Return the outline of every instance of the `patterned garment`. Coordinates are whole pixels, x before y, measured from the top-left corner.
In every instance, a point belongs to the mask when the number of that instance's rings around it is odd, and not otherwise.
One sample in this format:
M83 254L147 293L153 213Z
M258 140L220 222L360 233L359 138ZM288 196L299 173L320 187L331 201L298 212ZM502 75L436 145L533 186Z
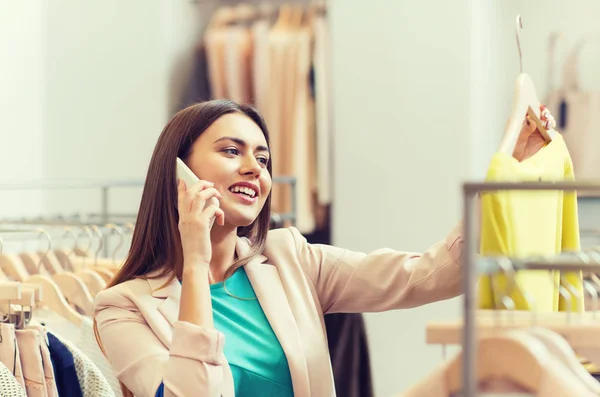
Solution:
M0 361L0 396L23 397L27 397L25 392L23 388L7 367Z
M78 348L74 344L58 335L55 335L60 342L70 351L73 356L76 371L83 397L116 397L113 390L102 373L89 357L88 357Z

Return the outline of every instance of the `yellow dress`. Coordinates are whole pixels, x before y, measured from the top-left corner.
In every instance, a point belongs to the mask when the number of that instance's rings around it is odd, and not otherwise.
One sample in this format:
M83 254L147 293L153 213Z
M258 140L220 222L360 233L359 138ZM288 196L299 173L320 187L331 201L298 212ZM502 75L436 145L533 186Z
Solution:
M482 193L481 198L481 242L480 251L482 256L497 256L526 257L536 255L553 255L568 251L578 251L580 247L576 191L499 191ZM580 271L561 273L542 270L528 271L517 272L514 282L507 283L507 278L502 274L480 277L478 289L479 309L507 309L500 298L507 295L513 300L515 309L545 312L566 311L568 302L559 292L559 285L570 285L572 310L583 311L583 289ZM561 181L574 179L572 161L563 139L558 133L555 138L533 156L521 162L503 153L496 153L493 157L486 176L486 181Z

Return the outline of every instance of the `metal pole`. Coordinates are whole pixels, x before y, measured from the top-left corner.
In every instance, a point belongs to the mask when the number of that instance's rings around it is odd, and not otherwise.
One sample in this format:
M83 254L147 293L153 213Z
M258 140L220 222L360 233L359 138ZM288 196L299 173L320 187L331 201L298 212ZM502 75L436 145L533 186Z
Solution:
M560 190L565 191L600 191L600 181L562 181L560 182L497 182L467 183L463 184L465 235L463 264L462 268L463 276L464 304L463 308L464 312L463 337L463 363L462 367L463 395L467 397L476 397L477 393L476 359L477 355L477 340L475 318L475 314L477 294L477 285L478 269L475 262L477 246L476 222L478 218L474 212L477 193L504 190L523 191L527 190L540 191Z
M465 187L464 192L464 212L465 232L463 264L462 268L463 276L463 288L464 292L463 301L463 314L464 318L463 333L463 371L462 375L463 393L464 397L475 397L477 393L477 386L475 373L477 345L476 340L475 313L477 270L475 265L476 241L476 221L477 217L474 213L476 194L470 192Z
M105 226L108 222L109 206L109 186L103 186L101 190L102 195L101 202L101 216L102 222ZM103 253L104 257L108 257L108 240L103 245Z
M296 188L297 188L296 184L296 180L295 178L290 180L291 192L291 203L292 221L292 225L295 226L297 221L297 211Z

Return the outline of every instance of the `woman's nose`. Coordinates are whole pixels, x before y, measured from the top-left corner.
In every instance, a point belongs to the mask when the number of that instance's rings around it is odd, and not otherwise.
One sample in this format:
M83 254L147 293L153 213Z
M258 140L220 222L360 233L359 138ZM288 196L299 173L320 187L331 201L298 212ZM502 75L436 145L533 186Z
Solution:
M253 158L245 159L240 169L240 173L244 175L254 175L259 176L262 171L262 169L261 165L256 158L252 157Z

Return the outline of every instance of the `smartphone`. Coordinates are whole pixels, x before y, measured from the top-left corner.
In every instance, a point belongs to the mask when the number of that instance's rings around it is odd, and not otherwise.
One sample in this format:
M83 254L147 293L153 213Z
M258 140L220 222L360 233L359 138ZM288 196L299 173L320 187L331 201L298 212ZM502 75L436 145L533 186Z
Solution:
M199 181L199 179L183 161L178 157L176 159L176 174L177 178L183 180L188 188ZM205 208L211 204L219 207L219 200L215 197L211 197L207 202ZM214 217L211 222L211 229L214 222Z

